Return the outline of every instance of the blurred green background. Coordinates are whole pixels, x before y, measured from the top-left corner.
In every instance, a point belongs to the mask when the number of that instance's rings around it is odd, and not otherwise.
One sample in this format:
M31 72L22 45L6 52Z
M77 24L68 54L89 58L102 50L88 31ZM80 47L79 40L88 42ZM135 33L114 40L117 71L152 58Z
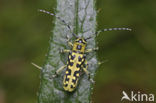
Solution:
M96 76L96 82L93 96L93 101L96 103L119 103L122 96L122 92L124 89L129 95L131 91L145 93L149 94L150 93L156 94L156 26L156 1L152 0L96 0L97 18L97 30L105 28L114 27L129 27L134 30L130 32L126 31L114 31L101 33L97 38L97 44L100 48L97 54L99 61L109 60L100 66ZM55 0L14 0L1 0L0 3L0 103L35 103L37 99L36 97L39 86L39 79L40 71L31 65L31 62L34 62L42 66L45 60L48 49L49 39L53 25L52 23L53 17L46 15L46 16L36 10L41 9L51 10L49 11L55 12L56 2Z

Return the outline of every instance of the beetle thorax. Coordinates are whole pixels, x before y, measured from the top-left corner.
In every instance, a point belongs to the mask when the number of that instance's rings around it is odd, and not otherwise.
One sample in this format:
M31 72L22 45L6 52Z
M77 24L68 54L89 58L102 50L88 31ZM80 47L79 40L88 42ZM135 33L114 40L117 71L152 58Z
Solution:
M77 38L79 39L76 39L73 45L73 49L72 50L76 52L84 53L86 46L86 40L82 38Z

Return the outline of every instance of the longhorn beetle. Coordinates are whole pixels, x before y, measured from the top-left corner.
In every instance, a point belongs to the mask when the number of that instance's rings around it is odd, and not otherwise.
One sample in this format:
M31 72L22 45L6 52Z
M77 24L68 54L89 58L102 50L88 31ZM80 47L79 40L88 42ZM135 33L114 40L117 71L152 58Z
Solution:
M66 68L66 70L63 81L63 86L64 90L70 92L74 91L78 83L80 75L81 70L83 70L87 75L89 80L93 83L94 81L90 78L90 74L88 70L88 64L86 59L86 55L85 54L90 52L98 50L98 48L86 49L87 44L87 40L91 39L93 37L91 36L90 36L86 38L82 37L78 37L75 33L73 33L70 26L62 19L54 14L44 10L38 10L41 12L54 16L67 26L70 31L71 31L73 36L76 38L74 42L75 43L70 42L69 36L67 34L67 44L72 47L72 50L67 50L65 49L60 51L60 53L69 53L68 57L67 64L59 68L55 73L55 75L53 75L53 78L57 76L60 72ZM93 35L97 36L100 32L116 30L127 30L131 31L131 29L127 28L107 28L109 29L105 29L95 32ZM33 64L35 66L39 68L40 69L37 65Z

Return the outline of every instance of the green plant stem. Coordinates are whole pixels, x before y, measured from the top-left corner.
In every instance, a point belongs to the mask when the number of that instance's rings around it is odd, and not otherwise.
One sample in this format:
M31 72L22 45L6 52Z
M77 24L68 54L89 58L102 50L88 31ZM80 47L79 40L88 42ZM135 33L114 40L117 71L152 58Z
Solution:
M49 50L46 61L41 72L41 77L40 86L38 94L38 103L90 103L91 101L91 95L93 87L93 85L88 79L87 75L83 74L80 78L79 83L75 91L71 93L64 91L62 83L63 83L63 79L64 71L56 78L52 79L49 77L54 74L57 69L66 64L68 54L60 54L59 51L61 49L72 49L67 46L66 37L67 33L73 41L76 38L72 37L72 34L64 24L57 19L55 19L55 25L52 34L50 38L50 43ZM85 37L85 38L90 36L94 34L95 33L96 25L96 15L95 6L94 8L95 3L94 0L57 0L57 6L56 10L57 10L55 14L60 17L64 20L70 25L72 29L77 35ZM90 53L87 57L86 59L88 60L89 66L88 70L91 74L91 78L94 78L96 69L97 69L97 61L95 53ZM95 38L94 38L89 41L88 42L87 48L94 48L95 46Z

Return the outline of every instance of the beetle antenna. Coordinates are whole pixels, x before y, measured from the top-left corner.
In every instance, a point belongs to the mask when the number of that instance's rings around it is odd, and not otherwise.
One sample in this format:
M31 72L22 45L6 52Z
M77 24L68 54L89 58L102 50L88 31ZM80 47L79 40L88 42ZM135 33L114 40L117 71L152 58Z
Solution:
M65 22L66 21L62 19L58 16L57 16L54 14L50 12L45 10L39 9L39 11L50 15L53 16L54 16L67 26L70 31L70 33L71 31L73 36L77 38L77 35L74 33L72 31L70 26Z
M92 34L97 36L99 33L107 31L115 31L124 30L131 31L133 29L127 28L106 28L101 30L100 30L94 33L95 34ZM90 37L86 38L86 40L90 39L94 36L88 36Z

